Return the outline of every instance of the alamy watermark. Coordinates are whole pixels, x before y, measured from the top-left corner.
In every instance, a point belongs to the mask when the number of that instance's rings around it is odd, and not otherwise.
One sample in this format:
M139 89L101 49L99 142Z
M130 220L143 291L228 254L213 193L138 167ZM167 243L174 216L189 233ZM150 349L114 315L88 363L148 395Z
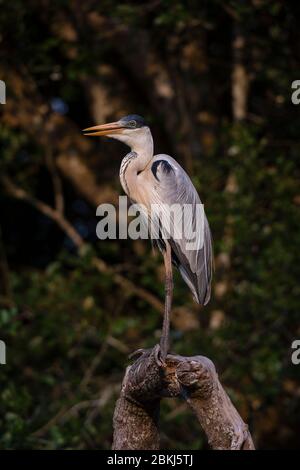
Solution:
M294 90L291 95L291 100L294 105L299 105L300 103L300 80L294 80L291 85L292 90Z
M294 350L291 356L291 358L292 364L297 365L299 365L300 363L300 340L294 340L291 346L292 349Z
M5 365L6 363L6 345L4 341L0 340L0 365Z
M0 80L0 104L6 104L6 85L4 81Z
M183 244L186 250L199 250L203 247L204 241L204 223L205 217L203 204L151 204L149 207L142 204L134 204L128 207L128 200L127 196L119 196L118 218L116 207L111 204L102 204L97 207L96 215L102 217L98 223L96 229L97 237L102 240L109 239L150 239L154 240L163 239L167 240L171 238Z

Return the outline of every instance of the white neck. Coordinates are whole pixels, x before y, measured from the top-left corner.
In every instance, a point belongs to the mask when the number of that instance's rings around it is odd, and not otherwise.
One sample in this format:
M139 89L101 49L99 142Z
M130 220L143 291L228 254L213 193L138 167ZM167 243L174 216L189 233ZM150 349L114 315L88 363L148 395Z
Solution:
M121 134L112 134L111 136L123 142L130 147L132 152L136 153L136 156L132 156L135 154L130 154L126 155L121 164L120 173L120 178L122 186L125 191L133 201L139 202L139 185L138 176L147 166L153 158L153 140L151 132L148 127L139 128L139 129L125 131Z
M135 152L138 156L132 164L131 171L134 169L138 172L143 171L151 160L153 156L154 147L152 135L149 127L141 127L143 128L125 130L122 134L112 134L111 137L121 141L130 147L132 152Z
M152 135L150 129L148 127L140 129L140 133L135 136L130 143L131 150L138 155L137 161L138 159L140 163L140 169L139 171L144 169L150 161L153 156L154 147Z

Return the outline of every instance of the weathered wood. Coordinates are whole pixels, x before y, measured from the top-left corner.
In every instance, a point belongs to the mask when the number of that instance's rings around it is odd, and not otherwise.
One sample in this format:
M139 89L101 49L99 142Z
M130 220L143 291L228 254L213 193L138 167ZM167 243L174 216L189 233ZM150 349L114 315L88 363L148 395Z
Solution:
M151 350L145 350L133 364L127 367L120 395L114 412L114 433L113 450L130 450L159 449L159 419L160 400L164 397L181 397L186 400L207 436L209 444L213 449L234 450L255 450L248 427L243 421L220 383L213 362L203 356L186 357L168 354L165 367L159 367L156 360L157 346Z

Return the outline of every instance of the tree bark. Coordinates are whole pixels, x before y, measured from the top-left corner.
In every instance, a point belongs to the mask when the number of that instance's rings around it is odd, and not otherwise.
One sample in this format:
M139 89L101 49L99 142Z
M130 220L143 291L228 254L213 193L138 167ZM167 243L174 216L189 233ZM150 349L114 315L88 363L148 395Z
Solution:
M114 426L114 436L112 449L117 450L159 450L159 416L160 400L164 397L182 397L188 404L198 420L207 437L211 448L217 450L254 450L254 445L247 425L245 424L219 381L214 364L207 358L203 356L185 357L177 355L168 355L164 369L158 366L155 359L157 351L156 346L153 350L144 350L139 357L132 365L127 367L123 382L120 396L116 405L113 422Z

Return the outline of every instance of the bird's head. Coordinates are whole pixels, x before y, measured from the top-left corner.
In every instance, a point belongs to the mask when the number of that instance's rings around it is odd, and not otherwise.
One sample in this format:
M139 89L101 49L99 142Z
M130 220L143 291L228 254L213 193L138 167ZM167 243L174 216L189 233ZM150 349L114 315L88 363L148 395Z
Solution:
M107 136L121 141L136 151L148 144L152 138L150 130L143 117L133 114L122 118L118 121L96 126L90 127L83 130L85 136Z

